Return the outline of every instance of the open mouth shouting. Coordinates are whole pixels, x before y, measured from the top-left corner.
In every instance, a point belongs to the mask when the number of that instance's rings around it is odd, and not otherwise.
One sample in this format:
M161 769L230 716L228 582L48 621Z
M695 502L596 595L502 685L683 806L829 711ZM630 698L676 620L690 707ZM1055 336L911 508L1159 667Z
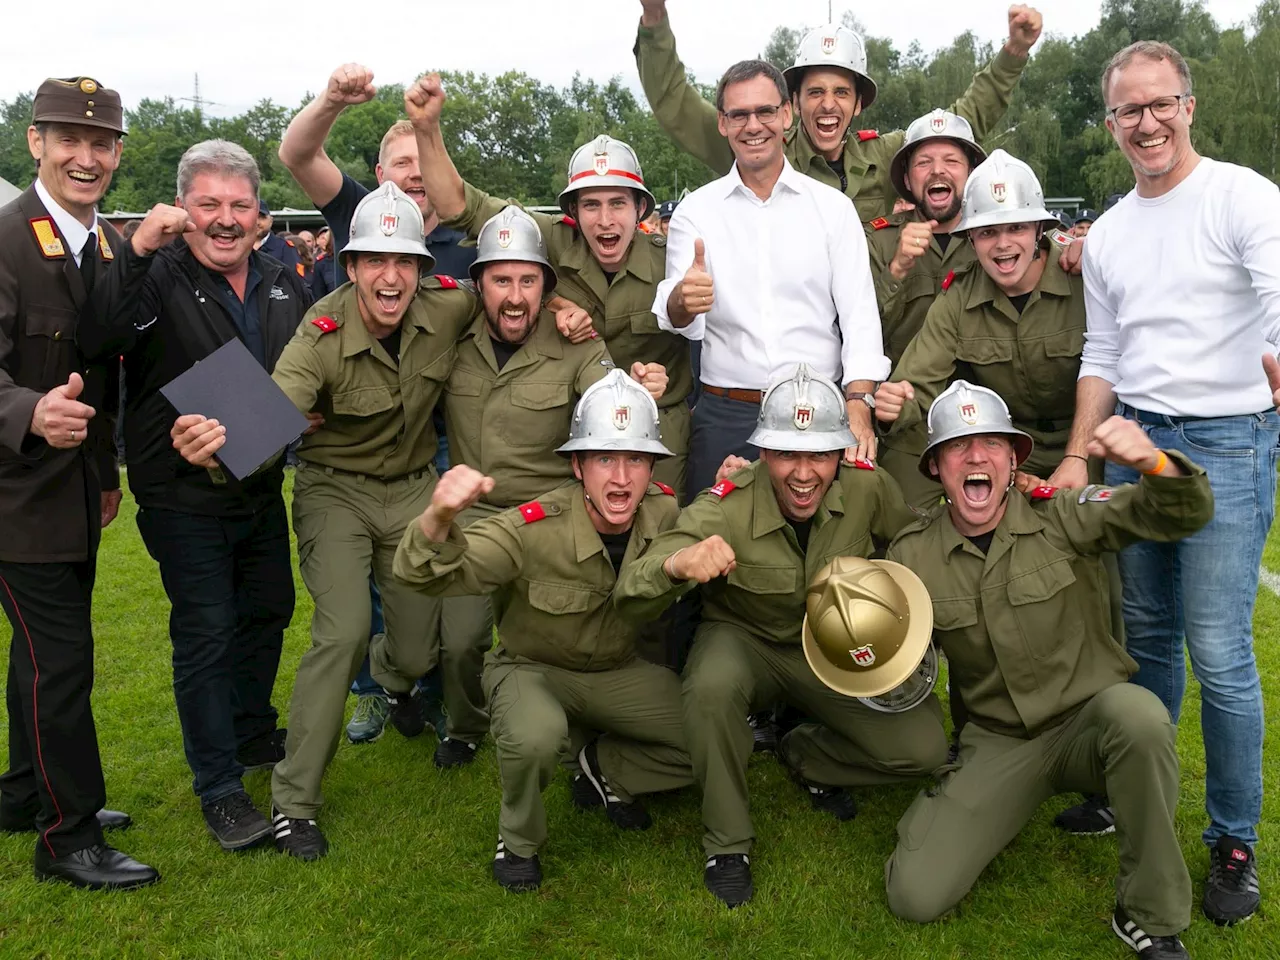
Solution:
M622 234L615 232L604 232L596 235L596 242L603 259L614 259L621 253Z
M1017 276L1018 268L1022 254L1016 252L1004 254L998 254L992 257L992 262L995 269L1001 276Z
M962 488L965 501L969 506L980 509L987 506L991 502L993 491L993 486L990 474L983 472L973 472L966 475Z
M795 514L802 517L807 515L816 509L820 488L820 482L815 478L812 482L802 484L791 480L786 481L785 486Z
M404 299L404 291L388 287L379 287L374 290L376 303L379 313L389 317L397 317Z
M823 139L828 141L838 139L841 135L844 118L838 114L820 115L814 118L814 126L818 135Z

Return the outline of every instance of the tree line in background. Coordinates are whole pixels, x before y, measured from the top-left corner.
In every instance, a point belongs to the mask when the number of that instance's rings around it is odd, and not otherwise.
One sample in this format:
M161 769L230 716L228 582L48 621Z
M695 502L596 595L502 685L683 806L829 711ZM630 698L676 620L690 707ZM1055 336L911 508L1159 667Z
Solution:
M1246 28L1221 29L1199 0L1105 0L1098 26L1073 39L1050 35L1041 41L1016 91L1005 123L983 146L1000 147L1032 164L1050 196L1082 196L1089 207L1133 186L1131 170L1102 123L1104 108L1098 79L1115 51L1137 39L1165 40L1180 50L1191 64L1197 102L1193 139L1201 154L1249 166L1280 183L1280 0L1262 0ZM682 152L664 136L647 107L618 76L604 84L578 77L562 90L515 71L495 76L465 72L443 72L448 97L441 123L461 175L491 192L535 204L555 203L573 148L603 131L625 140L639 151L648 185L661 200L711 180L710 170ZM121 163L102 209L140 211L173 199L177 162L187 146L217 136L240 143L256 157L263 173L262 195L273 208L312 206L276 157L280 138L295 110L266 100L237 117L217 118L167 99L142 101L126 115L129 134ZM901 129L927 110L952 103L995 51L966 31L945 48L928 55L915 42L901 52L889 38L867 36L868 70L881 90L874 106L853 128ZM335 163L357 180L371 187L382 132L402 115L403 85L381 86L375 100L342 113L326 146ZM0 102L0 176L24 187L34 174L26 142L32 94ZM806 25L778 26L762 56L783 67L789 66ZM866 36L852 13L844 13L844 22Z

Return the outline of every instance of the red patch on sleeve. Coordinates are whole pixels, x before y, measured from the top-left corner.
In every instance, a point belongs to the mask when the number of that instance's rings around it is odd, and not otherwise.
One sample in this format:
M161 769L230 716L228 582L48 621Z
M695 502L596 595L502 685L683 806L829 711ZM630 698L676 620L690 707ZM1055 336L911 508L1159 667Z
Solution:
M439 282L442 288L447 289L458 289L458 283L456 279L448 275L435 275L435 277Z
M671 496L675 496L675 490L671 487L659 481L654 480L653 483L665 494Z
M948 290L953 283L956 275L954 270L951 270L941 283L941 290Z
M874 463L865 459L856 459L851 462L852 466L858 469L873 471L876 469Z
M578 225L575 219L565 214L562 218L561 222L573 229L577 229Z
M1052 498L1056 492L1058 488L1054 486L1046 485L1042 485L1033 489L1030 494L1031 500L1048 500Z
M723 480L709 488L709 492L718 497L722 498L731 492L736 489L736 484L728 480Z
M520 506L518 509L526 524L532 523L545 518L547 515L541 504L536 501L531 501Z
M889 220L883 217L879 217L870 221L870 225L876 230L881 230L891 225Z
M295 269L299 277L305 277L305 270L302 264L300 263L295 265Z
M331 317L325 316L315 318L310 322L324 333L329 333L335 331L338 327L337 323Z
M878 138L879 134L877 130L861 130L856 133L859 141L864 142Z

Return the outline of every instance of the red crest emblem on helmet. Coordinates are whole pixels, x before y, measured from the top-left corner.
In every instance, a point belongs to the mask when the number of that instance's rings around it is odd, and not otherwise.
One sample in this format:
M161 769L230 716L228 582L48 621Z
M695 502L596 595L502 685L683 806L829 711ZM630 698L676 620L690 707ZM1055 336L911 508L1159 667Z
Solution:
M1003 203L1007 196L1007 184L1002 181L992 182L990 190L993 198L997 203Z
M966 403L959 406L959 412L962 420L969 425L976 425L978 417L978 409L976 404L972 403Z
M822 52L827 55L833 54L836 48L837 40L836 36L832 35L827 35L822 37Z
M610 168L610 159L608 153L597 153L594 157L594 170L597 175L602 176L607 175Z
M630 406L620 406L615 408L613 415L613 424L617 430L626 430L630 423L631 415Z
M391 236L395 234L398 228L399 216L392 212L388 212L381 215L379 224L381 232L386 236Z
M947 123L946 115L936 114L930 118L930 127L933 132L940 133L945 130Z
M870 667L875 663L876 659L875 652L869 644L849 650L851 657L856 665L860 667Z
M510 228L506 227L502 227L497 232L497 242L499 246L504 249L510 246L512 238L512 232Z
M793 422L797 429L802 430L806 430L811 426L813 418L814 408L811 404L802 404L795 405L793 418Z

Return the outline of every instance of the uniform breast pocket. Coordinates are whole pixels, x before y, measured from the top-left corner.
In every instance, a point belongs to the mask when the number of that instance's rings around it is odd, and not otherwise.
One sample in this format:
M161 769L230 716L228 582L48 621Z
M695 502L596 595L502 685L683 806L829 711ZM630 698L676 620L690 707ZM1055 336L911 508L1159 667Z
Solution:
M446 382L444 390L446 415L450 424L450 431L461 430L468 436L478 436L483 418L483 402L485 381L480 377L455 370Z
M660 333L657 319L651 311L647 310L631 314L628 320L629 329L632 334L646 336Z
M1078 603L1073 602L1071 586L1077 581L1069 559L1061 557L1027 572L1015 573L1007 586L1007 596L1024 643L1034 659L1041 660L1048 658L1061 648L1067 638L1079 635L1083 630L1083 616Z
M548 614L557 615L582 614L588 612L597 601L594 592L578 584L538 581L530 581L528 591L529 606Z
M981 337L983 338L963 338L956 345L956 359L969 364L976 368L1010 363L1013 356L1013 344L1012 340Z
M332 396L333 413L338 417L368 418L390 411L394 404L394 398L388 386L369 386L356 388L340 392L335 392Z
M796 570L794 566L771 566L744 564L740 562L728 576L728 583L749 593L777 595L792 594L796 589Z
M572 415L570 385L566 383L542 382L538 383L512 384L509 393L510 404L504 417L503 438L514 446L542 446L567 436Z
M23 331L30 344L23 350L22 379L25 385L35 389L47 390L65 382L75 363L75 332L77 315L74 310L64 307L30 305L24 319Z
M74 309L62 306L31 304L26 311L24 331L28 337L47 338L54 341L74 342L77 313Z

